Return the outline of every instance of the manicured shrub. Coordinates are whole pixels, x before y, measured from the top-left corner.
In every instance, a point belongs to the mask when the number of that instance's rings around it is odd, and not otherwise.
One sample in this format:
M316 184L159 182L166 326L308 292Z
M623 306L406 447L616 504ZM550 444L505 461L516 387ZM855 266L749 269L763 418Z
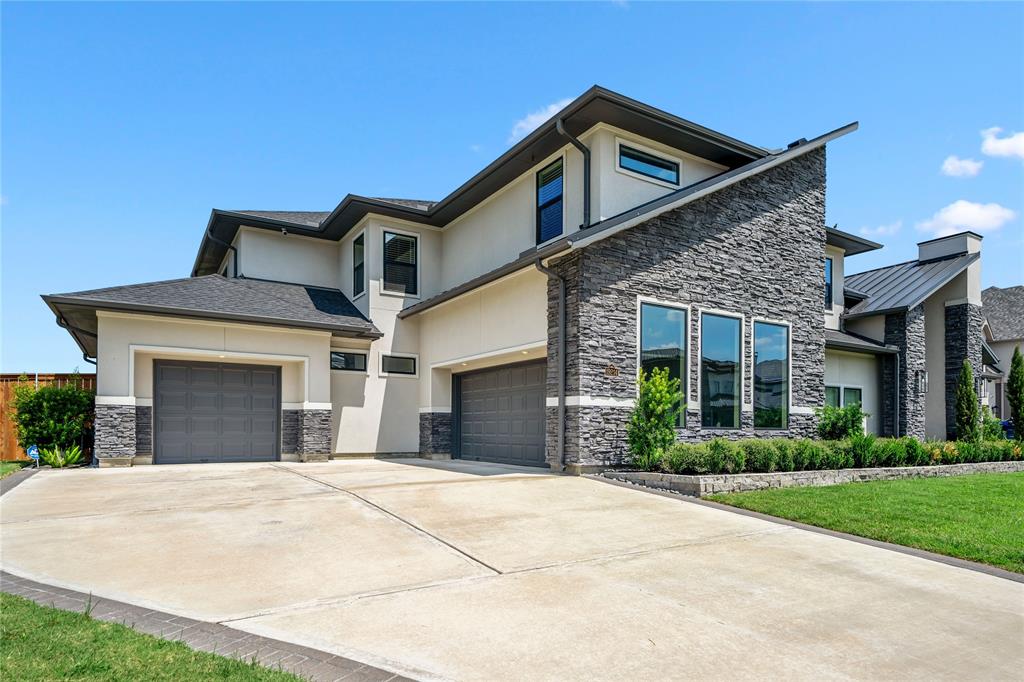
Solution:
M42 448L68 449L73 446L89 448L92 441L92 424L94 413L94 393L82 387L81 381L72 380L63 385L47 385L37 388L25 378L14 386L12 403L13 419L17 428L18 441L23 449L35 444Z
M815 470L821 468L821 463L824 456L824 449L822 445L809 439L798 439L794 445L794 466L795 470Z
M840 408L828 406L814 410L818 417L818 434L821 439L828 440L840 440L856 435L863 434L863 422L866 415L859 404L855 404Z
M920 441L915 438L908 437L904 437L905 444L906 460L907 465L912 466L920 466L930 464L930 456L928 451Z
M985 405L982 409L981 436L982 440L988 441L995 440L1004 440L1005 436L1000 420L994 416L989 406Z
M746 460L744 452L736 443L723 438L715 438L707 444L708 449L722 462L722 471L725 473L735 474L743 472L746 466Z
M631 464L641 470L653 471L658 469L667 450L675 440L675 428L679 407L679 380L670 378L667 368L655 368L649 376L641 369L637 379L638 397L627 426L627 437Z
M769 441L760 439L748 439L738 442L744 452L746 460L746 470L751 472L766 473L777 471L777 451Z
M777 454L777 462L776 466L778 471L791 471L795 470L795 446L792 440L782 438L778 438L770 441Z
M823 454L820 467L822 469L829 469L852 468L854 465L854 459L848 440L840 440L838 441L827 441L823 443Z
M906 457L906 445L903 439L877 438L873 445L870 457L870 463L864 466L885 467L897 467L905 465Z
M845 447L852 461L852 466L862 468L876 466L874 460L876 453L875 445L877 440L875 436L863 433L852 436L846 440Z
M975 390L973 372L970 362L964 359L956 386L955 409L955 434L958 441L963 442L974 442L980 440L978 398Z
M1006 396L1009 404L1015 439L1019 441L1024 441L1024 359L1019 346L1014 349L1006 387Z
M676 443L669 448L664 459L664 467L669 473L678 474L717 474L722 472L722 460L720 454L712 453L708 446L704 444Z
M980 441L957 441L956 446L958 454L958 463L973 463L981 461L982 451L980 447Z

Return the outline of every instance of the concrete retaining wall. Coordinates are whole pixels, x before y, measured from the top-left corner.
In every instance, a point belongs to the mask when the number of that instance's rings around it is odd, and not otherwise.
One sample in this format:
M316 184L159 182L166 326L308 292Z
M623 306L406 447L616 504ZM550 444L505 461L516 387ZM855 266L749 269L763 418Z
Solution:
M807 486L822 486L865 481L954 476L979 473L1007 473L1024 471L1024 461L1005 461L948 465L859 469L822 470L767 473L750 473L727 475L678 475L661 473L609 471L602 473L604 477L657 489L669 490L687 495L702 496L718 493L740 492L772 488Z

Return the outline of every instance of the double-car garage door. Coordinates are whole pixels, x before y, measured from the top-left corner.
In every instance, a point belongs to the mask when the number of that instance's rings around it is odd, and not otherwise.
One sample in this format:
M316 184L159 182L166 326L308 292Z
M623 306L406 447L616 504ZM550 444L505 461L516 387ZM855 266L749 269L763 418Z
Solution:
M540 362L513 365L464 374L458 377L458 400L457 430L458 454L463 459L521 465L545 466L545 395L546 363Z
M153 416L154 462L159 464L213 462L272 461L279 459L281 406L280 397L280 369L276 367L222 363L159 360L154 362L154 412Z

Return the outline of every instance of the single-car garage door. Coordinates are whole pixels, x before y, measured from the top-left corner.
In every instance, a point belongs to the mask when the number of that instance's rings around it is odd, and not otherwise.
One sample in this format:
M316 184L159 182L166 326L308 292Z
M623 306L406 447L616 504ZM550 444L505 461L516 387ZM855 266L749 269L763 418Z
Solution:
M154 362L154 462L158 464L212 462L272 461L279 459L280 439L280 368L268 366L160 360Z
M457 417L459 456L463 459L522 465L545 466L545 391L546 363L540 362L513 365L464 374L458 377L459 410Z

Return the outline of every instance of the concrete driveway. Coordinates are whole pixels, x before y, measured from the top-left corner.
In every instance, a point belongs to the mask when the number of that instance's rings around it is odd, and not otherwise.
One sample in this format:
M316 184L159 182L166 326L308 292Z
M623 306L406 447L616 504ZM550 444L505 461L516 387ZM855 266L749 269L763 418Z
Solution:
M21 576L306 645L415 677L478 680L726 678L962 678L1019 679L1024 665L1024 584L891 551L583 478L484 464L360 460L310 464L195 465L39 473L0 499L2 568Z

